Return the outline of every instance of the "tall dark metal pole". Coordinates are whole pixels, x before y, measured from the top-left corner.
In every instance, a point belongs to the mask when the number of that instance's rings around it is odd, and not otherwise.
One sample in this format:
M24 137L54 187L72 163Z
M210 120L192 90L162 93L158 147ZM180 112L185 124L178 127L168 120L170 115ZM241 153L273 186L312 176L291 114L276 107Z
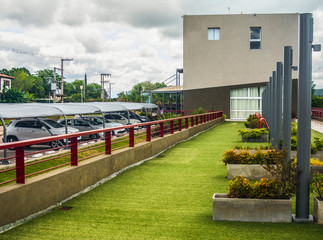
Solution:
M276 111L276 130L275 128L276 134L276 147L278 147L280 139L281 139L282 127L282 74L283 66L282 62L277 62L277 86L276 90L277 94L276 102L277 100Z
M284 49L284 85L283 90L284 88L283 115L283 131L282 148L286 150L287 150L287 160L290 160L291 137L291 116L292 94L292 78L293 50L291 46L285 46Z
M272 146L275 148L277 145L277 130L276 132L277 124L277 120L276 122L277 114L276 108L277 104L277 72L275 71L273 71L272 86L273 86L272 89L272 117L273 115L272 122L272 129L273 127L272 134Z
M298 147L297 156L298 182L296 198L296 220L302 220L306 221L309 217L309 193L310 171L310 161L311 139L311 92L312 70L312 52L313 30L313 21L312 14L307 13L300 15L300 28L299 67L298 94L298 139L297 149Z
M270 130L269 135L271 143L272 142L273 136L274 135L273 132L273 115L274 102L273 101L273 79L274 78L270 77L269 84L269 103L268 101L269 107L269 124Z

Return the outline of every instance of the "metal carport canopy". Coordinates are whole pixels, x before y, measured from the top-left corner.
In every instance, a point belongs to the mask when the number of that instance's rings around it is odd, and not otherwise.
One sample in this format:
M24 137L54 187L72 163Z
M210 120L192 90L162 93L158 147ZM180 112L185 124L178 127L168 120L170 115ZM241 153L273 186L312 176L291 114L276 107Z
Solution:
M53 116L62 115L62 113L59 109L50 107L48 106L42 106L30 104L14 103L0 103L0 118L7 119L15 118L28 117L33 117L37 116L41 117L46 116Z
M121 105L128 109L129 110L136 110L147 109L158 108L158 106L154 104L141 103L125 102L114 102L111 104L116 104Z

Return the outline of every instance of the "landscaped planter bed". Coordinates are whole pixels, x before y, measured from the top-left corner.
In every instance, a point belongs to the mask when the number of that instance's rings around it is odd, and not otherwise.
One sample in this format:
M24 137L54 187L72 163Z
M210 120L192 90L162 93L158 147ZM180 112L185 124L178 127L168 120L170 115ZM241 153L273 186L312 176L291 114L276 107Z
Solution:
M268 139L268 135L266 134L267 135L262 135L261 137L247 138L243 138L242 136L242 142L266 142Z
M314 203L313 212L313 216L316 222L320 224L323 224L323 201L319 201L318 198L319 197L314 197Z
M292 222L292 201L289 199L257 199L235 198L228 198L227 194L215 193L213 196L213 220L226 221L258 222Z

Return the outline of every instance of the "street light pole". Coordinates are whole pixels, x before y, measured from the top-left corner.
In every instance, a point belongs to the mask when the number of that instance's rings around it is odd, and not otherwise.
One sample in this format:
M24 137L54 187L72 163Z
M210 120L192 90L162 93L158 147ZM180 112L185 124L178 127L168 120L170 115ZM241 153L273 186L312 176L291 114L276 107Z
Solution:
M83 102L83 85L80 85L81 95L81 102Z

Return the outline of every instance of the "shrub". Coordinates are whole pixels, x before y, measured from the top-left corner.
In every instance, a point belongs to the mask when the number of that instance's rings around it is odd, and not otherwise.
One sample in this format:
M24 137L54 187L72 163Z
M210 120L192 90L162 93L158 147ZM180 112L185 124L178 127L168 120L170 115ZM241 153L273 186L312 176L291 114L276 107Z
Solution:
M265 151L264 150L256 149L258 150L253 150L254 153L252 153L248 150L243 150L231 149L233 150L226 151L224 154L223 162L226 164L262 164L266 163L273 164L277 161L275 159L280 157L283 153L282 151L278 151L273 149L269 149Z
M226 114L222 114L223 119L226 119L227 117L227 115Z
M314 166L323 166L323 161L322 161L318 159L311 158L310 160L310 164Z
M245 127L248 128L255 129L253 128L258 128L258 120L256 116L254 115L249 115L249 116L244 123ZM263 128L263 124L262 122L262 126Z
M197 108L199 109L193 109L192 111L192 115L203 114L203 113L207 113L208 111L201 107Z
M237 176L239 177L234 177L234 179L230 181L229 182L228 194L226 195L230 198L250 198L252 193L252 188L248 179L241 177L243 176Z
M314 137L314 143L317 150L323 150L323 138L321 141L318 137Z
M322 174L316 173L318 174L314 174L312 180L311 179L310 189L312 193L316 194L319 198L320 201L323 201L323 174Z
M240 129L238 130L239 134L240 135L244 138L246 139L251 138L257 138L268 134L268 131L264 128L260 128L262 129Z
M265 164L261 164L273 177L277 185L277 196L282 199L289 198L296 194L297 178L297 165L293 159L287 160L287 151L283 150L279 154L275 154L271 155L270 162L268 162L266 158Z
M277 198L277 186L276 182L272 179L262 178L262 179L256 182L255 183L253 187L253 192L252 194L253 198L260 199L273 199Z
M266 199L273 199L278 198L278 194L276 181L271 179L263 178L261 180L254 182L256 183L252 186L250 183L250 181L242 176L237 176L239 177L234 177L234 179L230 181L229 182L228 194L226 195L230 198L245 198Z

